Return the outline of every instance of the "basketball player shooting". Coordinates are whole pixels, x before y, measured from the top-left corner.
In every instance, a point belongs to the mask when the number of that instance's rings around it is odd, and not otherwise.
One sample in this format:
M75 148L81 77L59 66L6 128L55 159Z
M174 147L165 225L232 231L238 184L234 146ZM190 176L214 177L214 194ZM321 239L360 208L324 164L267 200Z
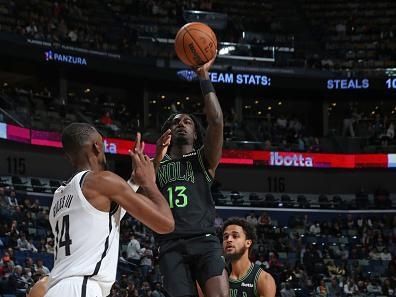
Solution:
M164 278L164 288L171 297L190 296L197 296L196 283L197 281L207 297L224 297L229 295L228 279L222 254L222 249L214 228L215 208L211 193L211 185L221 156L223 140L223 114L213 86L210 81L208 72L214 60L214 58L202 66L195 69L199 79L204 99L204 111L208 125L206 131L206 136L202 136L204 131L199 122L193 115L183 113L171 115L162 127L162 135L157 142L157 152L154 162L157 169L157 184L161 192L166 196L175 220L175 231L165 235L157 234L156 238L160 248L160 268Z
M249 253L256 237L256 229L244 219L236 218L231 218L224 223L223 230L223 244L224 254L231 264L231 271L229 277L230 293L229 297L274 297L276 293L276 286L273 277L268 273L263 270L257 265L251 262L249 258Z
M140 134L137 135L136 146L130 153L132 159L133 171L132 175L134 182L144 190L145 195L135 193L127 182L117 175L106 170L106 160L103 141L102 137L95 128L88 124L82 123L72 123L64 129L62 136L62 143L66 154L77 173L66 183L56 190L50 210L49 218L55 241L54 267L49 275L47 297L63 296L74 297L100 297L108 296L115 280L119 251L119 241L120 223L125 211L156 232L162 234L172 232L174 228L174 221L169 206L155 184L155 173L153 165L147 156L143 154L144 144L140 140Z

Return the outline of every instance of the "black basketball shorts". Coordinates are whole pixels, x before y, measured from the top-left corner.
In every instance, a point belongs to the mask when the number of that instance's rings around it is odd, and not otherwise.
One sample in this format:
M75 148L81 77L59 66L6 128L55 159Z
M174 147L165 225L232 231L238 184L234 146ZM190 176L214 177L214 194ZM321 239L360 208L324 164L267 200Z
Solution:
M220 276L225 268L225 263L221 244L217 236L211 234L207 234L189 238L177 239L164 242L160 244L160 269L164 279L164 287L170 297L193 296L197 296L196 282L197 280L202 289L207 280L215 276Z

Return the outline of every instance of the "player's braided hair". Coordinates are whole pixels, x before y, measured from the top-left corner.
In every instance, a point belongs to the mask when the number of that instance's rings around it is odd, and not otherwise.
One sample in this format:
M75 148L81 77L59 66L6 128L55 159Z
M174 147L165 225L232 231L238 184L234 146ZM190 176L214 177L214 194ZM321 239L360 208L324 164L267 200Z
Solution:
M202 147L204 138L205 131L200 121L195 115L191 114L187 114L193 121L194 122L195 130L197 137L194 142L193 146L196 150ZM182 114L180 113L173 113L175 114L170 115L163 125L161 129L161 135L168 129L170 128L173 120L177 115ZM172 141L170 146L171 148L172 143Z

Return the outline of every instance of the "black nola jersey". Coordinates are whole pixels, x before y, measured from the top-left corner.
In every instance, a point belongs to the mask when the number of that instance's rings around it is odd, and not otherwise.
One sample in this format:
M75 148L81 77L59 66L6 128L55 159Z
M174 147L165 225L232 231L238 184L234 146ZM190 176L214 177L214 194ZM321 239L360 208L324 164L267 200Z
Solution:
M167 154L161 162L157 174L157 183L158 187L166 199L174 216L175 224L175 231L169 234L157 234L157 239L160 241L178 238L188 237L208 233L214 233L214 227L215 211L214 202L211 193L212 178L206 168L203 152L203 146L201 148L185 155L178 159L172 159Z
M229 280L230 293L230 297L252 297L254 296L259 297L257 290L257 282L260 275L263 270L257 265L252 263L249 269L245 275L241 278L236 280L230 279Z

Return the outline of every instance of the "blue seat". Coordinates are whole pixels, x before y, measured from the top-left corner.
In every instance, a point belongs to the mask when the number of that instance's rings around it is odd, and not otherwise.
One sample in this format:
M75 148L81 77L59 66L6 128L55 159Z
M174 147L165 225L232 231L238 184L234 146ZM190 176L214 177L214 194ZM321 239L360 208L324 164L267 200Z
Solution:
M4 237L0 237L0 238L3 243L5 247L8 246L9 240L10 239L6 236Z

